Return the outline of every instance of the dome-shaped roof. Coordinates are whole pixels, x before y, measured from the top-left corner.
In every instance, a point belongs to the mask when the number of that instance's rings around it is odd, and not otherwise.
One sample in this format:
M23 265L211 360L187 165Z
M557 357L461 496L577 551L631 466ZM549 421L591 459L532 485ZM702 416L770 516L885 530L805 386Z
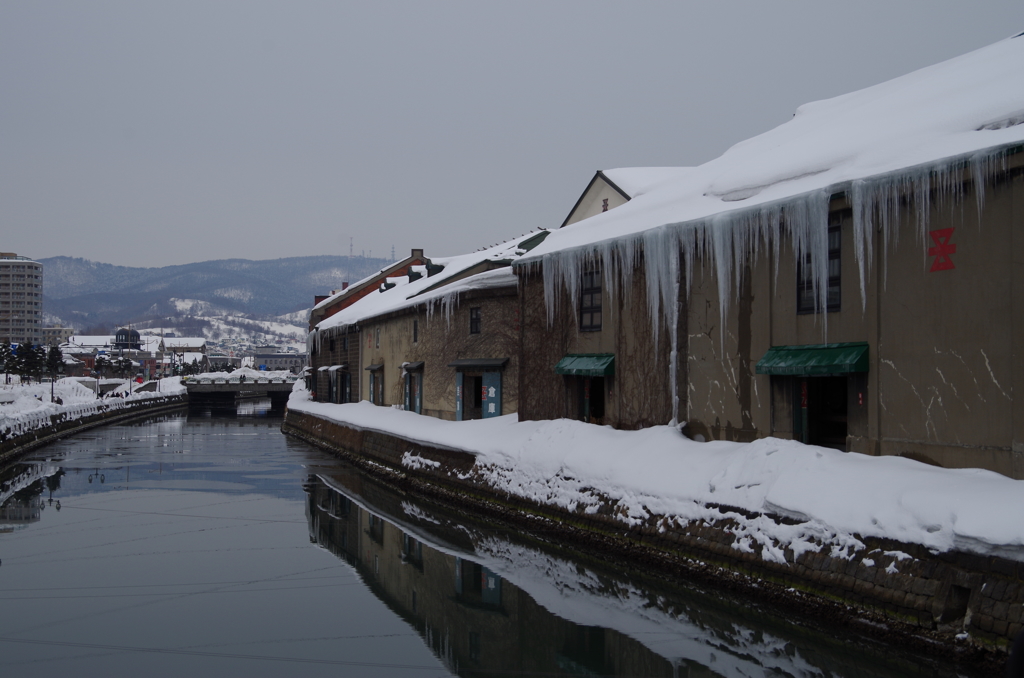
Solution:
M137 330L126 328L119 328L115 334L114 347L141 350L140 338L140 334Z

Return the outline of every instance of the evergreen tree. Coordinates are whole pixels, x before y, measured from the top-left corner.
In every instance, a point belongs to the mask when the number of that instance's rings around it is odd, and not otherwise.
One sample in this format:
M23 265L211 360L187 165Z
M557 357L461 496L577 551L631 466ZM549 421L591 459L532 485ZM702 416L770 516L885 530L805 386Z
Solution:
M13 371L19 375L24 383L30 382L32 377L41 373L42 369L37 363L37 354L35 348L29 342L22 342L16 347L14 358L15 367Z
M130 366L130 361L121 355L112 359L112 371L114 375L121 378L125 377L127 372L126 363Z
M95 361L95 370L100 378L111 373L111 369L112 365L110 359L105 355L98 355Z
M29 375L38 382L46 371L47 353L47 348L42 345L37 345L32 348L29 369Z
M3 369L5 377L5 383L10 383L10 374L13 369L13 350L9 341L4 341L0 346L0 366Z
M46 359L46 372L52 379L56 380L57 376L61 371L61 367L63 363L63 358L62 353L58 346L54 345L49 347Z
M11 369L11 373L16 374L20 377L23 383L26 378L25 370L27 359L26 357L30 347L27 343L22 342L12 347Z

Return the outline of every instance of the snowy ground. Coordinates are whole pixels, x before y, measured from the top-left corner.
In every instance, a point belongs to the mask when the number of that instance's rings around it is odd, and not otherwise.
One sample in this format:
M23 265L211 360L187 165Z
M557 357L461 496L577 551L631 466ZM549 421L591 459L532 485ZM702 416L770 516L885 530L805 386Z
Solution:
M486 420L451 422L366 403L339 405L311 402L299 381L287 407L360 428L388 432L437 447L462 450L475 454L478 462L470 475L500 491L546 504L593 514L602 503L614 503L616 517L628 526L644 522L652 516L663 516L662 524L733 519L737 538L734 549L759 552L765 560L786 563L785 546L798 555L807 550L850 558L865 548L862 539L875 536L924 546L936 552L958 550L1024 560L1024 482L979 469L944 469L897 457L869 457L773 438L744 443L691 441L674 427L660 426L638 431L621 431L570 420L519 422L514 414ZM404 463L412 469L437 463L407 454ZM734 509L756 514L752 518Z
M63 414L69 419L77 419L94 414L104 409L121 409L135 402L162 398L186 393L178 378L161 379L157 392L135 393L121 397L110 397L98 399L93 391L71 378L64 378L52 385L54 396L61 399L61 405L51 401L51 383L0 386L0 437L10 437L52 425L51 416ZM127 382L122 381L127 389Z

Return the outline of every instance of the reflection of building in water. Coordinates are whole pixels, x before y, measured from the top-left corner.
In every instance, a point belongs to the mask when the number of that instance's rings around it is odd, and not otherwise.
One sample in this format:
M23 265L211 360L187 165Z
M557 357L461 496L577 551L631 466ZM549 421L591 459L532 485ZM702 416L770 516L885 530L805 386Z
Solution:
M9 532L40 520L42 511L45 507L45 503L39 494L22 500L16 495L0 506L0 532Z
M21 529L32 523L39 521L46 504L43 494L49 490L50 495L60 487L60 479L63 474L61 469L51 464L16 464L0 472L0 533Z
M628 638L616 637L611 643L617 646L634 644L635 661L623 661L628 652L612 659L606 651L606 635L618 635L614 631L577 625L551 614L518 588L479 563L426 546L420 539L356 504L347 497L318 480L308 484L309 495L308 512L312 540L355 566L374 593L416 628L437 656L454 672L463 676L490 674L493 670L535 672L556 675L672 675L671 665Z
M508 536L478 530L454 517L431 513L353 472L339 472L328 479L312 475L305 488L308 493L307 514L311 540L354 566L373 593L414 627L447 668L460 676L507 675L732 677L762 675L839 676L854 675L901 676L918 661L883 647L825 633L779 618L744 601L699 591L657 590L622 573L599 572ZM928 675L958 675L927 661Z

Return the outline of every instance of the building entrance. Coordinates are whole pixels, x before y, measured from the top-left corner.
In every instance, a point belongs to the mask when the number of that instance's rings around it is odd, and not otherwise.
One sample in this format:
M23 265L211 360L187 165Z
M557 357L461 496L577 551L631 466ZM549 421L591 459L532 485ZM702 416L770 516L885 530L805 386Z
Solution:
M798 422L795 431L798 439L806 443L845 451L848 428L847 377L805 377L797 378L798 386L795 390L797 399L794 410Z

